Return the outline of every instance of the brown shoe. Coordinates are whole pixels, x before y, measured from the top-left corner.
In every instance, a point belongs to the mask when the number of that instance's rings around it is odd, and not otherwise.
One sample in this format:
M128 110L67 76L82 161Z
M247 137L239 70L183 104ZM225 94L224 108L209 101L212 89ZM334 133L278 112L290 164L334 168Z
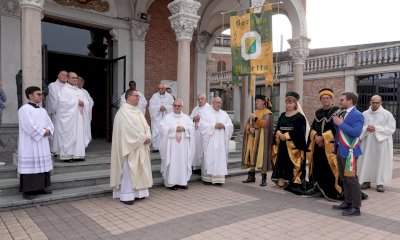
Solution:
M366 189L370 188L370 182L366 182L362 183L360 187L362 188L360 189Z
M385 189L383 185L377 185L377 189L376 187L377 192L385 192Z

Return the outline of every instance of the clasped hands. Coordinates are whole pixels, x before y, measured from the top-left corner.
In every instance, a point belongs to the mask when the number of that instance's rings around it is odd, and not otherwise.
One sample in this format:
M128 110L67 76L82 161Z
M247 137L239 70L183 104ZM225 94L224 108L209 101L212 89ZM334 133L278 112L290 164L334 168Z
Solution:
M314 139L316 144L320 147L323 147L324 143L324 138L321 136L316 135Z
M217 122L215 125L215 129L224 129L225 127L223 123Z
M176 132L181 132L185 131L185 128L182 126L177 126L176 128Z
M366 130L369 132L374 132L375 130L375 126L370 124L368 125Z

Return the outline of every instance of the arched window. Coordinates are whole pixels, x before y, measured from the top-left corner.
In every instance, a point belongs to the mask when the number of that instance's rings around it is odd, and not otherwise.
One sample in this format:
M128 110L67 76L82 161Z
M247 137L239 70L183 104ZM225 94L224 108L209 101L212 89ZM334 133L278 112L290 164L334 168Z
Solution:
M226 63L223 61L219 61L217 64L217 71L219 72L226 71Z

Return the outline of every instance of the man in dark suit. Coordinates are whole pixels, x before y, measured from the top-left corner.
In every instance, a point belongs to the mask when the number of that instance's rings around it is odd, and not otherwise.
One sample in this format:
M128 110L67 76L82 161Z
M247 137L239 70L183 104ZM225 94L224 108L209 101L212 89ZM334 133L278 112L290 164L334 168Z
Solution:
M356 107L358 96L355 92L346 92L341 94L340 99L339 107L344 110L343 115L333 117L333 121L337 127L336 136L335 151L337 155L338 164L340 177L343 183L345 200L342 204L332 206L333 209L344 210L342 214L344 216L358 216L362 213L360 212L361 202L361 190L356 170L357 157L361 155L362 153L360 146L360 140L359 138L361 134L364 122L364 118L361 112L359 112Z

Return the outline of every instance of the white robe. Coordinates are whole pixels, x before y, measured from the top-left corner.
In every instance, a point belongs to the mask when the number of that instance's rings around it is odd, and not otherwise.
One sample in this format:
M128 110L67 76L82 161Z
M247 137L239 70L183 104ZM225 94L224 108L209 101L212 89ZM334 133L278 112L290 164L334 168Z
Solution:
M233 126L232 122L230 118L226 112L222 110L217 111L210 107L210 110L206 112L206 113L200 122L200 130L203 138L204 156L204 161L202 167L202 180L206 182L219 183L225 183L225 175L227 175L227 165L229 146L229 142L231 137L233 133ZM225 129L215 129L215 124L218 122L225 124Z
M85 134L87 134L86 138L89 139L89 144L92 138L91 129L92 114L94 103L94 101L87 90L83 88L80 88L80 91L81 89L88 100L89 102L89 117L88 121L90 121L87 123L88 129L89 130L85 131Z
M137 91L139 96L140 96L138 106L138 107L142 112L144 116L146 112L147 102L147 101L144 95L140 92L136 90ZM126 103L125 93L123 93L120 98L120 105L121 107L123 103Z
M59 94L57 114L59 119L58 119L60 147L58 153L60 160L71 159L81 159L85 157L85 148L89 145L90 140L88 132L90 129L90 123L89 119L90 115L89 111L90 107L89 101L80 89L67 83L66 83ZM85 105L81 108L78 104L80 99Z
M46 128L53 134L54 127L45 109L41 108L35 108L29 104L25 104L18 110L19 126L18 153L18 173L23 174L31 174L42 173L51 171L53 167L49 143L49 138L43 136Z
M49 93L47 97L46 98L46 108L49 115L54 125L54 133L50 138L51 147L51 151L55 153L58 152L59 148L59 142L58 121L57 109L58 107L58 97L61 90L64 86L65 84L61 82L58 79L54 82L50 83L48 87L49 91Z
M170 94L166 93L162 95L161 96L159 92L155 93L154 93L150 100L149 111L151 119L152 144L153 149L158 150L160 145L160 124L162 120L168 113L172 112L174 99ZM163 106L167 109L163 112L160 112L160 107Z
M149 144L144 144L147 138L151 138L150 128L140 109L125 102L118 111L114 119L111 154L110 175L110 187L113 188L113 197L118 198L122 201L129 201L138 198L146 197L149 195L148 190L153 184Z
M182 113L178 114L171 112L161 122L160 126L161 142L160 146L161 166L161 172L164 179L164 185L167 187L171 187L175 185L186 186L188 181L189 181L192 173L191 167L195 148L194 131L194 124L188 115ZM181 126L185 128L185 131L177 133L176 130L177 126Z
M195 152L193 161L192 165L194 169L199 168L202 164L204 156L203 142L201 133L199 128L199 124L198 122L195 126L194 134L195 140ZM210 106L208 103L204 103L206 104L202 106L196 106L193 110L190 116L193 120L193 116L200 115L200 119L204 115L206 111L210 110Z
M392 179L393 161L393 140L392 136L396 129L396 122L392 114L381 106L380 108L373 112L370 108L363 112L365 120L361 136L361 147L363 154L358 159L357 173L360 183L368 182L372 182L378 185L385 185L390 183ZM366 129L369 124L375 125L375 132L367 132Z

